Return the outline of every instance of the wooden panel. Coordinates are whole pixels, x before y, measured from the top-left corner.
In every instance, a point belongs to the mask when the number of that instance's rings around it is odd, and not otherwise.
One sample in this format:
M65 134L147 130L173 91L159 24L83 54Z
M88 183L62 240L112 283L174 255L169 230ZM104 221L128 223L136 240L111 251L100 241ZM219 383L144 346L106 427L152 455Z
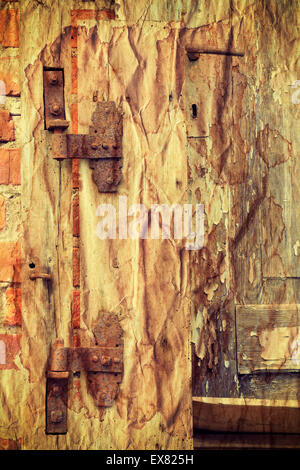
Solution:
M218 40L223 34L223 42L219 41L220 54L200 54L199 59L191 62L186 55L185 105L188 140L188 167L189 199L194 204L204 203L205 221L204 249L191 252L190 257L191 301L193 356L193 395L237 395L235 378L234 321L234 310L232 305L229 280L228 228L230 224L230 193L229 182L234 179L236 168L233 151L233 129L234 123L235 97L233 86L233 67L237 58L226 54L229 39L227 25L221 25L214 32ZM205 34L200 30L193 35L188 32L181 36L186 49L202 45ZM190 107L193 103L197 105L197 117L193 118ZM213 31L205 31L208 36ZM220 380L214 380L217 374ZM212 49L210 44L207 49Z
M60 448L60 438L45 435L45 411L46 371L50 348L56 337L63 337L67 346L71 343L71 322L70 311L72 279L72 241L71 208L72 186L70 162L57 163L51 157L51 144L50 135L44 130L43 95L43 67L62 67L65 71L65 97L67 114L69 119L71 81L68 77L71 63L69 41L63 33L63 28L69 20L69 10L67 5L62 6L57 0L37 5L30 1L24 1L20 6L21 41L20 52L21 69L22 129L22 212L23 219L22 296L23 317L21 345L22 350L19 376L7 381L7 387L13 387L14 393L7 392L7 411L14 409L13 421L18 423L17 435L22 437L22 447L26 449L46 448L51 449ZM30 280L29 276L35 269L53 274L51 282L40 279ZM18 408L15 403L22 403Z
M194 428L202 430L228 432L279 433L300 433L300 411L297 400L267 400L222 398L202 397L193 397L193 408Z
M237 350L238 370L240 374L247 374L257 371L296 371L300 369L300 324L299 305L292 305L248 305L236 307L237 341Z
M204 432L200 433L196 431L194 435L194 450L239 450L246 449L244 450L273 449L300 449L300 435L280 434L242 433L210 433Z
M93 96L96 89L99 100L112 100L123 106L123 180L117 194L100 194L92 179L88 162L80 161L80 245L82 301L81 306L81 344L87 342L90 329L101 311L112 311L118 315L124 332L124 378L114 407L99 411L87 398L82 386L82 401L89 411L91 434L99 436L102 448L110 448L112 444L117 448L192 448L192 434L189 350L189 309L186 295L188 252L182 249L182 241L142 239L119 239L119 230L115 239L98 239L96 230L100 219L97 210L100 204L111 204L117 211L122 210L119 196L128 196L124 217L132 204L144 204L148 211L153 203L186 203L187 168L185 148L186 141L183 115L179 107L175 87L176 31L163 24L146 24L129 29L124 25L113 21L98 29L94 20L78 21L78 133L88 133L92 114L96 105ZM74 419L70 424L70 434L78 434L77 428L83 426ZM158 43L158 56L154 61L152 53ZM140 66L140 56L147 67ZM99 428L98 417L101 418L101 432ZM89 438L82 436L87 444Z
M225 66L231 63L231 58L225 55L209 54L200 54L199 59L195 61L187 60L186 77L186 117L187 133L188 137L201 137L208 136L212 133L216 127L220 130L221 124L220 119L222 114L226 112L225 104L228 96L231 96L231 67Z

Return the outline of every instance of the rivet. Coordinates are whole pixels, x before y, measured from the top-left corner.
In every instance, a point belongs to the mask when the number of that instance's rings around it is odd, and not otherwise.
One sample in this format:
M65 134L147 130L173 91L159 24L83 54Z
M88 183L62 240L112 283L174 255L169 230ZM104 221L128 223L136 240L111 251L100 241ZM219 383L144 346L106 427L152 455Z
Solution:
M99 359L97 355L93 355L92 357L92 361L96 363L96 361L97 363Z
M50 108L50 110L51 114L56 116L60 114L61 110L61 108L59 104L58 103L54 103Z

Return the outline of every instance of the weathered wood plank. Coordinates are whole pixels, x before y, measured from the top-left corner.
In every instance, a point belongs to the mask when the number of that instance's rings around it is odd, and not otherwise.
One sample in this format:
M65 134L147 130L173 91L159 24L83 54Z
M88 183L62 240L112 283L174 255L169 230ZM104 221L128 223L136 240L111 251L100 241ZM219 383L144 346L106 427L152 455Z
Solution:
M193 406L194 428L202 430L228 432L279 433L300 433L300 412L298 404L298 400L263 400L236 398L193 397Z
M109 448L112 444L118 448L191 448L192 442L191 401L189 355L189 313L186 295L188 253L181 250L181 243L172 240L126 239L109 239L100 240L95 232L98 224L97 207L101 204L111 204L119 214L119 195L128 196L128 210L132 204L144 204L148 210L155 203L185 202L186 172L184 119L178 105L178 98L175 92L177 31L166 24L146 24L130 28L117 22L106 23L96 26L94 21L86 22L78 37L78 63L83 65L78 70L79 133L88 133L92 113L96 104L93 100L94 83L98 92L98 100L105 99L123 103L124 122L123 141L123 181L117 194L99 194L93 181L87 162L80 162L81 179L80 202L80 241L82 304L82 342L87 341L88 332L101 311L113 311L118 314L125 336L125 373L119 396L114 407L100 412L89 403L91 416L101 416L101 448ZM93 59L95 44L101 46L101 59ZM99 422L95 419L90 421L94 433ZM95 77L86 84L84 76ZM152 52L157 46L157 58ZM77 432L75 421L72 434ZM147 63L146 69L141 63ZM99 66L103 73L99 75Z
M70 79L67 73L70 69L71 57L69 45L71 40L64 33L64 25L70 21L69 6L56 1L50 1L37 5L36 2L26 1L20 7L20 16L22 43L20 48L22 112L22 195L23 229L22 301L23 307L21 373L25 385L19 398L14 393L14 399L25 404L18 409L20 427L17 434L22 436L22 448L59 448L59 438L45 435L45 412L46 372L50 348L56 337L63 337L67 346L70 340L71 310L72 248L71 201L72 191L70 162L57 163L51 157L50 135L44 130L43 97L43 67L63 67L66 73L65 90L67 115L69 113ZM53 278L51 282L40 279L30 280L29 275L36 270L51 273Z
M205 432L201 433L195 431L194 440L194 450L239 450L246 449L244 450L273 449L300 449L299 435L287 434L279 434L243 433L209 433Z
M299 305L248 305L236 307L237 341L237 350L238 370L240 374L247 374L257 371L295 371L299 370L300 362L300 353L299 349L300 341L300 328Z

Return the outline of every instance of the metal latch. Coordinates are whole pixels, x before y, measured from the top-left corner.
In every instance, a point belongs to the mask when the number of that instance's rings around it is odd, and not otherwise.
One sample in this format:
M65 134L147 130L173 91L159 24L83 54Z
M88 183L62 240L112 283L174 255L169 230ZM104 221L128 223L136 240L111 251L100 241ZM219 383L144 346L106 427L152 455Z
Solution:
M64 96L64 87L63 70L44 70L44 93L45 115L45 125L46 129L54 131L52 138L52 146L53 158L58 160L67 159L88 159L94 181L98 188L99 192L116 192L121 181L122 175L121 171L123 162L122 152L123 119L121 111L117 109L115 102L97 102L95 110L92 117L92 124L89 129L89 134L67 134L62 132L68 127L69 123L65 119Z
M87 372L87 386L88 390L92 395L97 406L108 407L112 406L117 395L122 378L123 370L123 347L122 330L116 315L108 313L101 316L101 319L93 329L96 345L88 348L84 347L69 348L64 346L63 340L57 340L52 350L49 367L47 374L46 397L46 433L51 434L63 434L67 432L68 391L70 379L70 373L83 371Z

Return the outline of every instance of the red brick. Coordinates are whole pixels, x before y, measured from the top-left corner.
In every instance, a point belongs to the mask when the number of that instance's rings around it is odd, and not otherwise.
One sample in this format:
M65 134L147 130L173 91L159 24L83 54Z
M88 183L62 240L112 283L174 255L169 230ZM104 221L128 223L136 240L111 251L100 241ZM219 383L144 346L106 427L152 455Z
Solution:
M76 24L77 20L76 20L74 24L71 27L71 47L73 48L77 48L77 41L78 33L78 29Z
M72 180L74 190L79 188L79 160L77 159L72 159Z
M0 282L21 282L21 247L19 242L0 242Z
M20 149L11 149L9 150L10 156L10 175L9 180L10 184L15 185L20 185L21 183L21 154Z
M21 168L20 161L21 163L20 153L20 149L0 149L0 184L10 184L17 185L21 184Z
M71 107L71 111L72 127L72 132L73 134L77 134L78 132L78 103L73 103Z
M74 247L73 250L73 286L75 287L79 287L80 285L80 250L78 247Z
M21 288L8 288L6 291L6 308L4 320L4 325L15 326L21 326L22 322L22 305Z
M20 438L16 440L10 439L6 439L0 438L0 450L20 450L22 441L21 438Z
M20 96L20 88L14 77L9 73L4 72L0 70L0 81L4 82L5 86L5 89L3 90L0 88L1 95L10 96Z
M6 202L4 197L0 195L0 230L2 230L5 228L6 224Z
M0 142L6 142L15 140L14 122L13 121L10 112L7 110L0 110Z
M80 233L79 216L79 195L77 192L73 198L73 235L77 237L79 237Z
M0 10L0 44L4 47L19 47L19 10L15 9Z
M9 170L10 164L10 159L9 150L7 149L0 149L0 184L9 184L9 178L10 168Z
M71 21L72 25L76 25L76 20L81 19L79 20L95 19L99 20L108 19L115 19L115 12L112 10L107 9L99 10L91 10L81 9L79 10L72 10L71 15L72 20Z
M21 335L0 334L0 370L19 369L14 362L15 359L20 350L20 343Z
M73 291L73 301L72 310L73 328L75 329L79 329L80 327L80 292L78 291Z
M77 332L73 334L73 347L80 347L81 345L81 340L80 336Z
M72 85L72 94L77 94L78 92L78 63L76 55L71 58L71 62L72 68L71 67Z

